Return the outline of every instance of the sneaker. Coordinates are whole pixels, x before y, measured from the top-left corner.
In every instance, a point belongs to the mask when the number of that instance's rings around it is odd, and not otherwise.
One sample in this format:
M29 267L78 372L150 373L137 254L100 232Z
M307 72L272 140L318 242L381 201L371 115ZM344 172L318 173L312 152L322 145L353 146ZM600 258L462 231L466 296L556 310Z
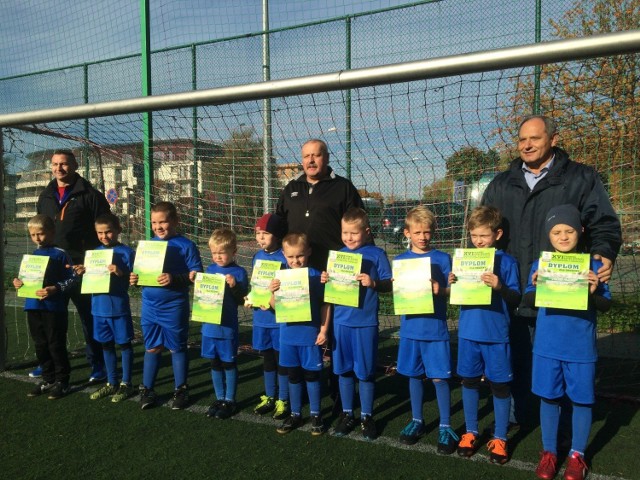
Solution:
M301 415L296 415L292 414L284 420L282 424L278 427L276 431L280 434L286 434L302 426L303 422Z
M556 474L557 470L557 456L549 451L544 451L540 453L541 457L539 462L535 471L537 477L544 480L550 480L554 478Z
M580 453L574 451L572 455L569 456L566 468L564 472L563 478L566 480L584 480L587 474L588 469L583 457Z
M115 394L117 390L117 387L108 383L97 390L92 393L89 398L92 400L96 400Z
M53 388L54 384L49 383L44 381L43 381L39 383L26 395L29 397L36 397L41 395Z
M477 448L478 437L479 436L471 432L466 432L462 437L457 447L457 452L459 456L464 457L471 457L475 452Z
M220 402L219 408L215 414L215 418L220 419L227 419L234 415L236 409L235 407L235 403L231 401L225 401Z
M439 432L438 443L437 448L437 452L441 454L449 455L456 451L457 446L460 439L456 434L451 427L440 427Z
M321 416L317 415L318 416L313 416L311 420L311 434L314 436L318 436L323 434L325 430L324 427L324 423Z
M28 376L32 378L40 378L42 375L42 369L40 365L39 364L36 368L28 373Z
M221 401L217 400L215 400L209 407L205 415L209 418L215 418L216 414L220 408L222 403Z
M340 437L348 435L355 427L358 423L352 413L343 412L339 415L337 423L334 429L334 435Z
M103 367L94 367L91 374L89 378L89 383L91 384L95 383L99 383L107 379L107 375Z
M371 415L366 415L361 420L361 427L363 438L370 441L374 440L377 436L377 430L375 422Z
M404 427L406 428L401 431L399 439L400 443L407 445L414 445L426 432L426 428L423 421L410 420L412 421Z
M175 388L172 404L171 406L172 410L181 410L187 407L189 401L189 397L188 386L185 384L176 389Z
M141 409L148 409L154 407L156 403L157 397L156 392L152 389L141 386L140 389L140 401Z
M49 391L48 400L56 400L61 398L65 396L69 391L69 385L61 382L56 382L53 386Z
M128 398L133 395L133 387L130 383L121 382L117 391L113 396L111 400L113 403L117 403L127 399Z
M291 413L290 411L289 402L281 400L275 400L275 407L274 411L273 418L277 420L281 420L285 419L289 417Z
M276 406L276 403L273 397L269 397L263 394L260 398L261 402L254 408L254 413L260 415L268 413L274 410Z
M506 463L508 460L507 444L505 440L494 438L488 442L487 447L490 453L490 462L501 465Z

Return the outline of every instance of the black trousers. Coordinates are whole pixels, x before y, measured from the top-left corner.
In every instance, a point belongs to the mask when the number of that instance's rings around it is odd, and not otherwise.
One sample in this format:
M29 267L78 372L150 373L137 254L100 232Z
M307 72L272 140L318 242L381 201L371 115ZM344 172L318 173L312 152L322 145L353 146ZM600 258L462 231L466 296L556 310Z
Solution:
M34 342L36 355L42 370L42 379L48 383L61 382L67 386L70 376L70 364L68 356L67 345L68 312L54 312L39 310L29 310L26 315L31 336Z
M82 328L86 346L85 349L86 357L90 366L95 370L103 369L104 365L102 345L93 338L93 317L91 311L91 295L84 295L80 293L82 284L78 283L68 294L70 299L75 305L82 324Z

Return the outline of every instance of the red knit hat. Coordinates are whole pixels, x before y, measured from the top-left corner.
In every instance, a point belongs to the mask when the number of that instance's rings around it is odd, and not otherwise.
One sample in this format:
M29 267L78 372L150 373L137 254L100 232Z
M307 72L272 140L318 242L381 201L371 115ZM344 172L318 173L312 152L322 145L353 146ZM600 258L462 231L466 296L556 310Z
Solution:
M286 223L280 216L273 214L264 214L257 222L255 228L272 234L277 238L282 239L286 234Z

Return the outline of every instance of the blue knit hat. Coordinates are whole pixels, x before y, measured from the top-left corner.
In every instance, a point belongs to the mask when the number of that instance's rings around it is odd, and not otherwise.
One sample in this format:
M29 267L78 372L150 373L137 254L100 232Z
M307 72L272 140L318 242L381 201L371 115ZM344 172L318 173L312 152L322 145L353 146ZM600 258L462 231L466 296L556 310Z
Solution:
M568 204L562 204L564 205L555 206L550 209L546 216L545 225L545 231L548 236L552 228L557 225L560 224L568 225L576 230L580 235L582 232L582 226L580 212L574 205Z

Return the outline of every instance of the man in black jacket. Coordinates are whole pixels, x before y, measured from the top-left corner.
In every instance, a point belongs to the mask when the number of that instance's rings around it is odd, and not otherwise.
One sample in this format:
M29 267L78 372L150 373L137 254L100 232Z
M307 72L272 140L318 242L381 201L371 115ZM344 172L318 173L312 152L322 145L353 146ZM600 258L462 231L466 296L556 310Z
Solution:
M598 174L592 167L572 161L566 152L556 146L558 139L555 122L546 116L534 115L524 119L519 126L518 147L520 157L512 161L508 170L497 175L487 187L481 204L497 207L504 217L504 231L502 248L518 260L520 270L521 286L524 291L532 262L539 257L540 252L551 248L544 227L546 215L550 208L562 204L572 204L580 211L582 224L584 228L584 250L601 259L604 266L597 272L601 281L607 282L611 277L613 265L621 245L621 230L620 223ZM520 423L527 408L527 399L530 394L531 364L531 342L536 312L521 305L513 319L511 327L511 339L514 380L513 387L516 420Z
M99 244L95 230L94 221L100 215L110 211L110 207L104 195L93 187L88 181L75 172L79 166L72 150L56 150L51 159L51 168L54 179L49 183L39 197L37 205L37 212L51 217L55 224L55 243L70 255L74 264L83 264L85 251L95 249ZM92 369L89 381L93 383L104 380L106 376L101 345L93 339L93 318L91 314L91 295L80 295L80 284L70 291L70 298L75 305L81 320L86 346L86 355Z

